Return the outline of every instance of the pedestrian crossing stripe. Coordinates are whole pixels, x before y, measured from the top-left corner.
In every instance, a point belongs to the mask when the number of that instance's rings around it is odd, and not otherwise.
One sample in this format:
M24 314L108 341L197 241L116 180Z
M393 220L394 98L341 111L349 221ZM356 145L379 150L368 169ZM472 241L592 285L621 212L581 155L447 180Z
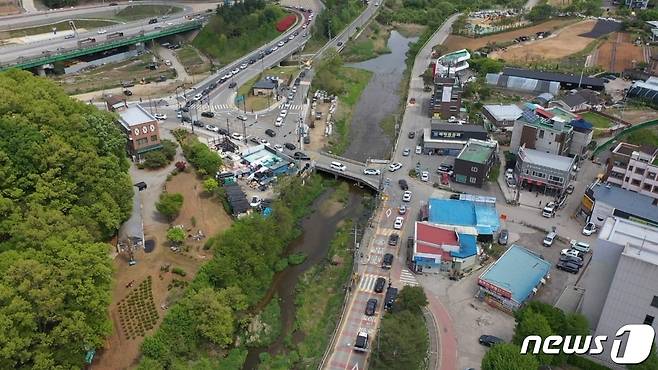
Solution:
M229 105L227 104L222 104L220 105L217 104L213 105L213 110L216 111L224 110L229 109Z
M364 291L373 291L376 280L381 276L369 274L364 274L366 275L363 275L359 283L358 289Z
M402 268L401 273L400 280L403 285L413 286L417 286L419 284L416 280L414 275L407 270Z

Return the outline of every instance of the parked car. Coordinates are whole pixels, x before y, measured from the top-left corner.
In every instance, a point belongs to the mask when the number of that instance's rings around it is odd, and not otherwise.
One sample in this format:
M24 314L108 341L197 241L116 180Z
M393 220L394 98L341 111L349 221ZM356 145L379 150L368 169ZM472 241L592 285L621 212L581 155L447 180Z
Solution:
M564 271L575 274L579 272L579 266L576 265L569 262L559 261L561 262L556 263L556 268L557 268Z
M394 233L390 235L388 241L388 245L392 246L396 246L398 244L399 240L399 235Z
M543 240L542 244L546 247L551 247L557 235L555 232L549 232L545 237Z
M403 194L402 200L405 202L410 202L412 197L412 192L407 190Z
M209 125L205 125L205 129L206 129L213 132L218 132L219 130L219 128L217 126L208 124Z
M405 156L409 156L410 154L410 149L408 148L404 148L402 155Z
M274 149L280 152L283 152L283 146L279 144L275 144L274 147Z
M415 150L415 154L422 154L422 147L420 146L416 146Z
M404 205L400 205L398 209L398 213L401 215L402 215L406 214L407 210L407 207Z
M574 190L574 186L572 185L568 185L565 191L566 191L567 194L572 194Z
M438 167L437 172L438 173L446 173L450 176L454 175L453 174L453 167L454 166L443 163Z
M357 333L357 335L354 346L354 350L359 351L366 351L368 346L368 342L369 336L368 338L368 333L363 331L361 331Z
M415 133L414 131L410 131L408 134L408 138L410 139L414 139L415 137Z
M131 90L126 89L126 90L123 91L123 94L127 96L132 96L133 94Z
M570 245L571 243L571 248L583 253L589 253L591 250L590 246L588 243L576 241L577 240L571 240Z
M499 235L498 239L498 243L502 245L506 245L508 241L509 233L507 229L502 229Z
M269 137L274 137L276 136L276 132L275 131L271 129L266 129L268 130L265 130L266 135L271 136Z
M293 154L293 158L297 160L310 160L310 157L304 153L298 151Z
M403 224L404 222L404 218L400 216L397 216L394 222L394 229L398 230L402 229Z
M242 134L238 133L232 133L231 136L234 140L236 140L240 141L244 139L244 136Z
M559 261L572 263L572 264L582 267L583 263L584 263L582 259L581 258L568 255L561 255L559 259Z
M392 265L394 258L394 257L392 254L388 253L383 256L382 263L381 267L385 269L390 269Z
M409 187L406 180L402 179L401 178L398 182L399 186L400 186L401 190L406 191L410 188Z
M490 347L494 345L504 343L504 340L495 336L489 335L483 335L479 337L479 343L486 346Z
M402 164L398 162L394 162L394 163L389 164L389 170L390 172L394 172L398 170L402 167Z
M374 287L374 291L377 293L382 293L386 284L386 279L382 277L378 277L376 280Z
M421 174L421 181L426 182L430 181L429 180L429 172L427 171L423 171Z
M253 208L260 206L262 201L258 196L253 196L250 201L250 206Z
M293 151L297 148L296 147L294 144L290 143L285 143L284 146L287 149Z
M364 174L367 175L380 175L380 173L381 173L379 169L367 168L366 167L363 171Z
M371 316L375 315L377 304L378 303L377 299L373 298L372 298L368 300L366 305L365 314L367 316Z
M582 258L582 254L578 251L573 249L562 249L561 253L560 253L561 255L570 256L581 258Z
M541 213L543 217L548 217L546 218L554 217L555 215L556 206L555 202L550 202L543 208Z
M589 236L596 232L597 230L597 228L595 224L591 222L588 222L582 230L582 234L588 236Z
M213 118L215 114L213 112L207 111L205 111L201 113L201 115L202 117Z
M167 119L167 115L162 113L158 113L154 114L154 117L158 120L165 120Z
M237 85L238 84L234 81L232 82L228 85L229 89L230 87L231 89L236 87Z

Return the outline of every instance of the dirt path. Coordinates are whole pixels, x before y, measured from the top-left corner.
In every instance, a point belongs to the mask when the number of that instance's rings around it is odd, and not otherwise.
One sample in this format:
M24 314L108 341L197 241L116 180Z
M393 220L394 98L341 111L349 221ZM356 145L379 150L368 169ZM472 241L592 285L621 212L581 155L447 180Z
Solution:
M184 67L180 62L174 52L170 49L164 47L158 46L157 48L157 52L162 60L170 60L172 64L172 67L176 70L177 74L177 80L184 82L191 82L192 80L191 76L187 72Z
M609 71L618 73L623 71L628 68L632 68L638 63L647 61L644 46L638 46L632 43L630 39L630 34L619 32L611 35L609 39L599 47L596 53L596 64Z

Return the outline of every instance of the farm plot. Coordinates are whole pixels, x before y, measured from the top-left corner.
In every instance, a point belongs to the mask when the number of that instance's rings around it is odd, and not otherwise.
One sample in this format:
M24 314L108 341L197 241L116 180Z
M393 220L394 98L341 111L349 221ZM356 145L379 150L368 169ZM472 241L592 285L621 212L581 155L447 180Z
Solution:
M595 64L600 66L608 71L618 73L622 72L628 68L633 68L638 63L645 62L644 45L636 46L630 40L630 34L626 33L615 33L603 44L599 47L595 54Z

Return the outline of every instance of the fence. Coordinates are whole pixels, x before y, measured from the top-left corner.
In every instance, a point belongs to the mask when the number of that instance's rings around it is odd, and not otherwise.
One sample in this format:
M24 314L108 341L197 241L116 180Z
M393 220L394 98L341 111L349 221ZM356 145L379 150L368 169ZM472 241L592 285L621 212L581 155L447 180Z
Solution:
M623 130L602 144L597 147L594 151L592 155L593 158L599 155L602 151L606 149L611 145L619 140L624 136L641 129L648 128L653 126L658 125L658 120L653 120L651 121L643 122L643 123L629 127Z

